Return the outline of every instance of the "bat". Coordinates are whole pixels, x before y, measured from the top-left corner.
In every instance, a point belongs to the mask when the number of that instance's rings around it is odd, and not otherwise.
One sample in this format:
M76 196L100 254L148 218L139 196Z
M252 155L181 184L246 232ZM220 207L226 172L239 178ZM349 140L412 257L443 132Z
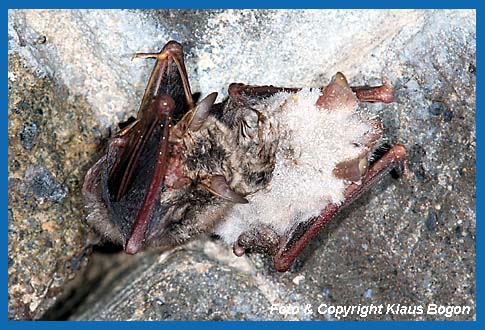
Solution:
M393 169L406 166L406 148L402 145L395 145L377 160L372 159L383 142L380 118L368 118L357 110L359 102L393 102L392 90L388 85L351 87L342 73L337 73L328 85L321 88L289 88L270 86L253 86L233 83L229 86L227 99L215 104L217 93L211 93L198 103L194 103L186 71L182 45L170 40L159 53L136 53L134 58L155 58L156 62L148 83L136 118L109 140L106 153L87 171L82 191L88 215L87 222L107 240L123 245L125 252L129 254L152 248L164 250L187 243L205 233L215 234L230 245L237 257L247 253L260 253L273 256L275 269L286 271L309 242L338 211L350 204Z

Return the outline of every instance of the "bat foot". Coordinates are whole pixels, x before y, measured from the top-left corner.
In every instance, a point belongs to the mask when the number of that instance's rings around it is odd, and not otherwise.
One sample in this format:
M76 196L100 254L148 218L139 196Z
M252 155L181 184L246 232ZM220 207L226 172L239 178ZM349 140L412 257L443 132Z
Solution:
M233 247L233 251L236 256L241 256L247 252L251 252L264 254L271 255L275 255L277 252L280 244L281 238L273 229L268 226L264 225L260 225L242 233L234 244Z
M393 103L393 91L391 87L390 88L385 82L383 85L372 87L365 86L361 87L352 87L353 91L360 102L372 102Z

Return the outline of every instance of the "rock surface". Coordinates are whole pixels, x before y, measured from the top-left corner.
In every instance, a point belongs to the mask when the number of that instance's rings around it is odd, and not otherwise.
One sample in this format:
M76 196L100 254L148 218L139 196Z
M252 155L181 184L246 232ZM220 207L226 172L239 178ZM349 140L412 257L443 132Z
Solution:
M39 318L51 305L67 280L73 277L83 264L88 229L83 224L83 206L79 197L82 175L86 170L87 162L99 141L93 139L94 133L87 126L93 120L86 112L86 104L80 96L70 98L66 88L47 77L39 78L17 54L10 54L9 59L9 163L9 246L8 250L9 298L9 317L15 319L24 319Z
M208 238L164 255L148 254L133 257L123 266L114 267L70 317L77 319L336 319L335 315L317 313L318 305L398 304L424 307L424 314L386 313L362 317L354 313L343 319L475 319L475 148L476 24L475 11L340 10L276 11L60 11L9 11L9 318L37 318L59 298L68 278L75 274L85 249L86 237L79 191L85 171L99 156L103 141L117 124L135 113L153 63L143 60L129 61L135 51L156 51L169 39L181 40L187 53L186 63L193 90L204 95L217 90L223 98L230 82L287 86L322 86L337 71L343 71L352 84L374 84L384 77L395 89L395 102L389 106L367 105L368 110L381 117L390 144L403 143L409 150L410 177L397 180L387 176L378 186L337 217L309 246L287 274L274 273L269 260L257 256L233 258L229 247ZM471 314L450 316L426 314L429 304L471 306ZM272 310L271 306L293 306L294 315Z

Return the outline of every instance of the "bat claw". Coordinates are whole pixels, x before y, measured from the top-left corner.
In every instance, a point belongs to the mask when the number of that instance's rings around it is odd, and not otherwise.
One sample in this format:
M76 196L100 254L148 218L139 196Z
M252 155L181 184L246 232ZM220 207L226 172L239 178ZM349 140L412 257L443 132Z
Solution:
M131 59L138 58L155 58L158 60L164 60L168 58L170 56L174 56L181 57L179 56L183 53L182 46L177 42L172 40L167 43L160 52L156 53L147 53L139 52L134 54Z
M133 60L137 58L141 58L145 59L150 58L155 58L159 60L165 60L170 54L170 53L162 51L158 53L135 53L131 58L131 60Z
M130 239L127 240L125 245L124 248L125 253L132 255L136 254L137 253L141 250L142 246L141 241L139 240L130 238Z
M239 245L237 241L233 244L233 252L236 256L240 257L244 255L246 250L243 246Z

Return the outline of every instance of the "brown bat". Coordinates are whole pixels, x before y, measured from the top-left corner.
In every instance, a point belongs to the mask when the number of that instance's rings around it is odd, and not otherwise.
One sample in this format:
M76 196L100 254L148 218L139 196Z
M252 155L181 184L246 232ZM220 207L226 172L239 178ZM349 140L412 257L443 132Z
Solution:
M389 171L401 165L405 166L406 150L402 145L396 145L379 159L370 164L377 148L382 145L382 130L379 118L367 118L356 110L359 102L393 102L392 90L386 85L374 87L350 87L342 73L337 73L329 84L321 89L289 88L235 84L229 85L229 97L221 103L214 104L217 94L211 93L195 106L184 63L182 45L171 40L157 53L137 53L136 58L156 58L156 63L145 91L136 120L123 129L110 139L106 154L87 172L83 187L83 193L89 214L86 220L106 239L123 245L126 252L132 255L146 248L170 249L194 239L203 233L215 233L232 246L235 254L240 256L247 252L256 252L274 256L275 269L285 272L311 239L339 210L351 203Z

